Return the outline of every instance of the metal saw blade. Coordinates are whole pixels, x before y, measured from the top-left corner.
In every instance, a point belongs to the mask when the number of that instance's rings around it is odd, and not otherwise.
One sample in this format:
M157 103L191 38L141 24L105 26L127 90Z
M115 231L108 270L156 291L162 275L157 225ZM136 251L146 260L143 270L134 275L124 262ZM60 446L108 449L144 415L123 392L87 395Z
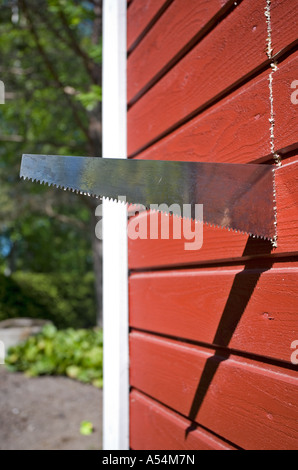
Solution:
M203 221L211 225L230 229L273 240L275 236L274 189L274 171L270 165L210 163L178 161L134 160L107 158L36 155L23 155L20 176L27 179L94 196L118 200L118 196L125 196L128 203L142 205L149 209L154 205L163 205L161 211L167 211L166 206L170 208L168 212L178 216L183 215L183 205L188 204L191 208L191 218L196 219L196 204L203 204Z

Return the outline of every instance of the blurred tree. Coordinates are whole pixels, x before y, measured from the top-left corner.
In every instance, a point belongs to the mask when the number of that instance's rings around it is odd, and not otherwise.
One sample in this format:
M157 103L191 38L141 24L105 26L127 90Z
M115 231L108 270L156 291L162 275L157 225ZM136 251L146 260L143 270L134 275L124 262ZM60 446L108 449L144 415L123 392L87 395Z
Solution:
M98 310L96 323L101 324L101 242L95 238L95 218L94 213L96 200L38 185L21 182L18 175L22 153L101 156L101 28L102 0L1 0L0 5L0 79L6 84L5 105L0 105L0 261L7 274L17 271L26 271L34 273L68 273L78 279L94 268Z

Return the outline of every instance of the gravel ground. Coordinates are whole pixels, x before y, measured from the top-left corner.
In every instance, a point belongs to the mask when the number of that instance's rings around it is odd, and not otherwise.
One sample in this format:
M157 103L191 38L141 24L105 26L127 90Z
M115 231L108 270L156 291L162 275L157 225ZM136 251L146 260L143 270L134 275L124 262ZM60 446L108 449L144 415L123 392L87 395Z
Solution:
M16 373L10 373L5 370L4 366L0 366L0 450L100 450L102 438L101 422L102 418L102 391L91 386L82 384L63 377L50 377L28 378L22 374ZM93 434L89 436L80 436L80 425L81 421L91 421L95 429Z

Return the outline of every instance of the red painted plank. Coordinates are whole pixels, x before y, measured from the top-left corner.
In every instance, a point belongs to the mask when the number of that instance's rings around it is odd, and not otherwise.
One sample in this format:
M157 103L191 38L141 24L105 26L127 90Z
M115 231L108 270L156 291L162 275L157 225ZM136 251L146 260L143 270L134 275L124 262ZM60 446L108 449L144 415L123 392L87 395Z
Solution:
M255 239L251 239L246 235L230 232L224 229L222 230L204 225L203 232L204 236L203 245L200 250L188 251L185 250L185 243L188 242L184 237L181 239L173 239L170 232L170 240L152 239L143 240L139 239L134 240L128 239L129 269L135 269L154 268L170 266L176 266L203 263L233 261L250 257L266 254L271 250L270 243ZM143 224L143 219L147 218L147 224L150 216L146 213L138 216L139 223ZM167 221L167 217L159 213L159 225ZM171 222L173 217L170 217ZM194 231L194 224L192 228Z
M288 250L292 247L297 250L298 246L298 161L282 166L276 173L276 184L277 192L276 196L277 202L277 222L279 246L278 251L283 250Z
M276 255L289 254L298 254L298 160L284 166L276 171L278 245L278 249L272 249L270 243L250 238L248 236L204 225L203 237L204 235L203 245L200 250L185 251L185 243L190 241L184 238L177 240L173 239L165 240L158 239L136 240L128 239L129 263L130 269L138 269L165 266L182 265L197 263L219 262L251 258L262 255L266 256L272 253ZM172 217L168 218L159 214L160 224L170 219L172 229ZM142 225L142 220L150 217L146 212L137 217Z
M234 356L219 356L215 351L139 333L133 332L130 336L130 358L131 362L130 381L132 386L147 394L227 440L242 448L249 449L271 450L298 449L298 417L297 394L298 381L297 372L270 365L266 365L247 359Z
M298 20L297 18L298 14L298 7L297 0L275 0L271 2L271 14L272 32L272 36L273 54L275 54L293 42L297 40Z
M278 65L279 69L273 76L273 96L274 100L275 122L274 132L275 136L275 145L277 150L284 149L298 148L298 135L297 131L298 127L298 104L294 104L292 101L292 96L294 89L290 87L294 80L298 80L298 52L296 52L283 63Z
M222 15L227 9L223 7L228 3L233 4L233 0L215 0L211 2L207 0L175 0L149 32L141 43L132 53L129 57L127 62L128 88L128 100L129 102L149 83L159 74L161 70L177 56L194 37L199 35L200 32L222 8Z
M135 43L145 30L156 17L162 12L165 5L170 4L169 0L138 0L133 2L128 10L127 23L127 46L128 50L132 49Z
M267 31L264 15L264 0L245 0L185 57L143 97L128 111L128 154L131 155L190 115L213 98L230 87L265 62L267 58L264 49L266 43Z
M268 80L268 70L261 75L239 89L217 104L193 119L140 154L136 158L150 159L173 160L208 161L238 163L252 162L261 156L270 155L270 141L269 126L270 110Z
M205 430L195 426L189 421L137 391L134 389L130 395L130 447L134 450L235 450L235 448L214 436ZM191 430L187 436L187 432Z
M205 0L194 2L190 0L175 0L165 13L147 35L138 48L136 48L129 58L128 63L128 101L130 101L164 69L166 64L170 64L174 57L178 55L192 39L196 40L200 37L199 33L204 27L220 10L223 15L234 1L228 0L216 0L212 2ZM273 55L297 40L297 30L298 26L297 13L298 13L296 0L279 0L272 2L271 9Z
M130 315L130 326L138 329L210 344L290 362L290 346L294 338L298 338L298 262L281 265L277 265L270 269L270 263L255 267L236 267L156 272L131 275L129 283Z
M136 158L150 159L204 161L243 163L252 162L270 154L270 135L269 126L270 110L268 80L269 71L266 71L214 106L193 119L140 154ZM292 90L287 85L293 81L293 77L298 66L298 54L295 54L279 65L279 69L274 76L274 97L276 126L275 127L276 145L278 149L285 149L293 146L293 143L297 141L297 131L298 126L296 106L291 103L290 98Z

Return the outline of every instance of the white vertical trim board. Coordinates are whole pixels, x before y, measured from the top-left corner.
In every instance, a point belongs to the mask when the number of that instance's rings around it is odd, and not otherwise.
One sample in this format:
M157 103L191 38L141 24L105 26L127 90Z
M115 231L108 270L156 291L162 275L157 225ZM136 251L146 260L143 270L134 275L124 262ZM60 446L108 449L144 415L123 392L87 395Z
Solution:
M129 450L129 358L128 335L129 331L128 316L128 272L127 249L127 208L122 204L105 200L103 204L103 318L104 340L104 358L103 362L104 378L103 401L103 450ZM126 85L126 20L127 0L104 0L103 5L103 158L127 158Z

